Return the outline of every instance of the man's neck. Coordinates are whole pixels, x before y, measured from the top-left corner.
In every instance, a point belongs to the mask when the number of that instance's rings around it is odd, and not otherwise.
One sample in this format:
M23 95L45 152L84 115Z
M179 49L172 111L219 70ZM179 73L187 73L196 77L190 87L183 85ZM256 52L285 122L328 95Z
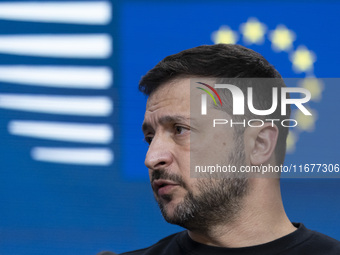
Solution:
M289 220L284 210L279 187L277 189L273 189L273 180L259 179L261 180L255 180L255 187L259 187L248 194L244 199L242 204L242 208L231 222L227 220L216 226L211 226L208 230L200 231L189 231L189 236L195 241L212 246L236 248L258 245L272 241L289 234L296 230Z

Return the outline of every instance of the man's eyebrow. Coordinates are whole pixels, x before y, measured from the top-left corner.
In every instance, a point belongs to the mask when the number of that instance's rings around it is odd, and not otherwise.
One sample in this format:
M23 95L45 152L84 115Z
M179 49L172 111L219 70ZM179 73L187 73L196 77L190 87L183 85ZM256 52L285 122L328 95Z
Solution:
M180 122L186 122L190 121L190 117L186 117L181 115L168 115L160 117L159 122L161 124L173 123Z
M181 115L166 115L161 117L160 117L158 121L161 125L170 124L168 123L186 122L190 122L190 117L186 117ZM148 130L153 129L151 124L147 122L143 122L142 127L142 131L144 132Z
M147 122L143 122L142 126L142 130L144 134L147 130L152 130L152 125L151 124Z

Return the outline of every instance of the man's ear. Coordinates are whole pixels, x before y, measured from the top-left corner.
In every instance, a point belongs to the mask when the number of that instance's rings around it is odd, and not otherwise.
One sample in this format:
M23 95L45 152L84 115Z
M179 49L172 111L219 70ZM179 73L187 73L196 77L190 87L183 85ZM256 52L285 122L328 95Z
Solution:
M279 132L277 126L270 123L264 123L263 127L248 127L245 132L245 143L248 148L249 158L251 165L259 165L264 164L270 160L270 159L275 157L274 152L276 145Z

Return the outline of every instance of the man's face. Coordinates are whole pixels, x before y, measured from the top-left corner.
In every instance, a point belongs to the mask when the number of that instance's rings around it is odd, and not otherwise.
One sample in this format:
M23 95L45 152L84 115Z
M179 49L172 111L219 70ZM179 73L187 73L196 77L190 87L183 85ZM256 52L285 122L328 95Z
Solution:
M182 226L189 229L202 228L220 221L225 217L233 217L239 207L241 197L247 192L247 179L226 178L217 180L211 179L202 179L190 178L190 152L197 159L209 158L209 161L221 164L242 164L244 160L243 142L236 142L240 145L236 146L232 128L225 127L213 128L210 120L198 118L190 114L190 93L197 93L197 98L200 98L200 92L196 90L190 90L190 79L183 78L172 81L162 85L148 98L143 126L144 138L150 145L146 156L145 163L149 170L149 174L154 195L161 209L163 216L168 222ZM226 118L226 113L209 107L209 118Z

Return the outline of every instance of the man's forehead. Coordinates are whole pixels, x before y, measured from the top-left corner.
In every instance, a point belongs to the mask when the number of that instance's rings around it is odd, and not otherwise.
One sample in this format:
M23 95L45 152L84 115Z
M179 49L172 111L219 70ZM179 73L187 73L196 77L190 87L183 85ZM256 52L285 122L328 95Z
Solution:
M208 77L203 78L193 77L184 77L180 78L177 78L163 84L152 93L149 97L147 101L146 109L145 114L145 118L150 115L154 117L161 115L174 115L183 114L194 119L197 117L202 117L200 112L201 106L201 95L205 93L205 92L196 88L200 86L197 82L198 80L206 83L212 86L216 80ZM210 115L213 116L213 112L215 112L214 106L211 101L208 105L208 108L211 108ZM163 111L158 111L161 109Z
M164 103L171 103L171 101L173 101L180 100L184 105L186 102L190 102L190 79L188 78L177 78L179 79L172 80L163 84L153 92L152 92L147 101L147 108L153 107L155 105L163 102Z

